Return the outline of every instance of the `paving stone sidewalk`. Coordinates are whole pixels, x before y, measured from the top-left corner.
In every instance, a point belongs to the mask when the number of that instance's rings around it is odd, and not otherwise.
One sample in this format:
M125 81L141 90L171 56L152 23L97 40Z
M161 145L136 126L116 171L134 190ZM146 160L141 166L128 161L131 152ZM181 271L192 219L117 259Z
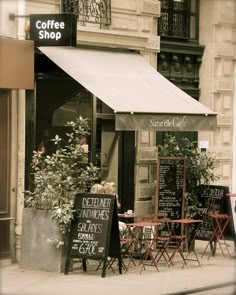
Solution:
M154 267L147 266L140 275L140 268L130 268L128 272L120 275L116 266L114 274L111 270L107 270L107 274L105 278L101 278L101 270L96 271L97 261L91 262L88 267L88 272L84 273L80 265L75 266L73 272L66 276L61 273L52 273L27 269L21 269L18 264L10 265L6 266L2 265L0 275L0 294L5 295L54 295L81 294L92 295L96 294L111 295L125 295L130 293L137 295L144 295L150 292L155 295L174 294L193 294L230 295L236 295L236 261L235 257L230 258L228 257L224 258L219 250L214 257L208 260L207 256L201 258L201 268L194 262L189 262L187 266L182 269L182 264L177 264L173 267L167 268L164 264L160 264L158 273ZM206 293L202 289L222 285L227 286L223 288L212 289ZM198 251L202 250L202 244L197 245ZM197 289L202 291L197 293Z

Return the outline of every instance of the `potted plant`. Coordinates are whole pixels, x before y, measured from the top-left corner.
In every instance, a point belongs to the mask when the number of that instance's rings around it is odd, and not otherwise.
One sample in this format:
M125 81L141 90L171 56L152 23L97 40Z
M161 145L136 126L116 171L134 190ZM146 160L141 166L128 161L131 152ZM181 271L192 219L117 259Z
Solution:
M218 162L215 155L209 152L201 152L196 146L196 142L190 142L187 138L183 138L178 142L175 137L170 135L167 135L164 140L164 145L158 145L158 156L167 156L186 157L186 178L185 209L185 214L186 218L197 218L199 213L197 204L198 204L197 196L198 194L199 185L209 184L213 182L219 178L215 173L214 170Z
M215 166L216 168L218 162L215 155L209 152L202 153L196 146L196 142L191 142L186 138L181 138L178 142L175 137L170 135L167 135L164 140L164 144L158 146L158 156L167 156L186 157L186 181L185 204L185 217L191 219L202 219L198 209L198 196L200 185L206 185L211 183L218 179L218 176L214 172ZM192 231L190 228L190 234L195 231L192 227ZM194 227L197 225L193 224L190 226Z
M66 135L64 140L57 135L51 141L54 147L54 153L48 154L43 150L33 152L32 165L32 185L30 190L25 192L25 206L23 218L22 250L21 261L21 266L52 271L63 271L65 259L67 236L73 216L73 203L74 195L78 192L88 192L90 188L98 178L98 168L87 162L88 154L84 146L84 138L89 135L89 129L88 120L80 117L74 121L68 122L66 126L70 131Z

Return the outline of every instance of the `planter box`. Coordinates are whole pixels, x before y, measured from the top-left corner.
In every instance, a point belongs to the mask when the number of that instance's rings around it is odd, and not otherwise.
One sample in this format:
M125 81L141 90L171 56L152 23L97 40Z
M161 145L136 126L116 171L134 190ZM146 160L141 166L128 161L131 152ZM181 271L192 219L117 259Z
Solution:
M65 261L66 257L66 251L64 246L57 248L53 245L46 241L49 239L52 240L57 239L62 242L62 236L59 231L57 225L52 222L51 216L52 216L50 211L25 208L23 212L22 239L21 253L21 257L20 266L23 268L28 268L52 272L64 272Z

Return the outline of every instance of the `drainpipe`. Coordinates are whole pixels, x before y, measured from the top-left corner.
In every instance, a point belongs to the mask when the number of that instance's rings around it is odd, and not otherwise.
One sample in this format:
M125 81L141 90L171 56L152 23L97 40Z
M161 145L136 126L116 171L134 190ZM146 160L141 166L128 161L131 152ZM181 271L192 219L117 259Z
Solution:
M16 204L16 225L15 230L16 238L15 243L16 241L16 260L20 262L21 244L22 226L22 222L24 203L24 193L23 195L24 187L25 161L25 90L18 90L18 94L17 117L17 159L17 188L16 199L17 197ZM20 41L25 39L25 17L18 17L18 24L17 37ZM25 15L25 0L18 0L18 15Z

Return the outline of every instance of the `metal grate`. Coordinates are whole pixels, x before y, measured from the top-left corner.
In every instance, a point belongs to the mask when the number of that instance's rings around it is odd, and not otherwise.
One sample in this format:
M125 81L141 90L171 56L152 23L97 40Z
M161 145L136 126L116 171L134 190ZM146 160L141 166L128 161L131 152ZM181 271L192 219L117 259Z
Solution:
M171 36L188 38L189 36L189 30L188 21L189 15L188 10L186 6L186 2L184 1L162 0L161 3L161 16L159 20L159 34L162 36Z
M95 23L104 24L108 25L111 24L111 0L64 0L63 3L63 8L64 12L76 14L78 17L78 22L83 23L81 24L90 23Z

